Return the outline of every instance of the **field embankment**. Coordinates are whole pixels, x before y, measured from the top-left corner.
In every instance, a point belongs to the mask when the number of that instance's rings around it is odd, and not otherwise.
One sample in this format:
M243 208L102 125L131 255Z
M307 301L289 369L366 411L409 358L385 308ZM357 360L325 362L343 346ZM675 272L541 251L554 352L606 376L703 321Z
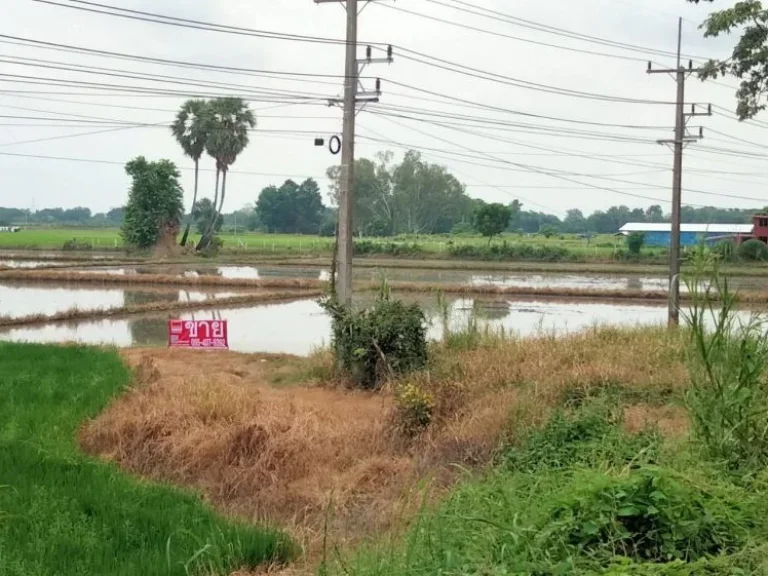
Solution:
M109 464L86 456L78 448L76 437L82 423L99 414L113 398L129 389L130 373L115 353L91 348L0 344L0 540L0 574L38 576L53 574L146 575L227 574L242 568L253 569L262 564L289 559L292 549L284 535L243 522L219 518L197 496L167 486L133 479Z

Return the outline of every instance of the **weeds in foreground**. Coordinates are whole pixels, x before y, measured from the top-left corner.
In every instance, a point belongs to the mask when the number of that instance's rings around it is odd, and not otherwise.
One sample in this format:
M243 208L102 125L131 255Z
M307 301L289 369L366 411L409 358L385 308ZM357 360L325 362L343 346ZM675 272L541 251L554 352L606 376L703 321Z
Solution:
M690 309L683 314L690 330L692 349L689 365L691 384L685 397L695 436L701 443L709 457L724 464L729 470L756 470L768 464L768 335L763 317L753 312L747 320L741 320L735 312L739 297L729 289L728 281L719 275L716 262L707 261L700 255L696 263L696 272L687 283L692 300Z
M609 401L602 399L571 412L562 412L540 431L524 435L500 454L502 465L481 477L461 484L443 504L422 512L401 544L381 548L367 547L343 561L345 574L360 576L424 576L434 574L535 575L662 575L705 574L716 575L759 574L766 557L759 547L767 534L765 492L753 492L696 466L682 472L683 463L674 452L663 451L661 437L651 430L637 436L624 431Z

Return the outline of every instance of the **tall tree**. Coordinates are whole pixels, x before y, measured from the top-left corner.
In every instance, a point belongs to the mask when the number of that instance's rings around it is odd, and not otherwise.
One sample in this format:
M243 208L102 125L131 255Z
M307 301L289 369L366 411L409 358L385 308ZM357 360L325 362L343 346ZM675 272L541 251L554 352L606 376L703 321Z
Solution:
M249 142L249 136L248 131L256 126L255 116L244 100L240 98L227 97L213 100L210 104L211 114L210 130L206 142L206 151L216 160L216 189L214 199L215 212L197 248L205 248L210 244L213 228L222 210L226 195L226 189L227 175L230 167L247 146ZM221 197L219 201L219 175L221 179Z
M121 234L126 244L139 248L149 248L155 246L161 237L178 232L183 214L183 191L179 182L179 173L175 165L169 160L150 162L140 156L126 164L125 170L132 179L132 183L127 204L125 208L125 216Z
M418 152L408 151L399 165L394 168L392 175L392 191L394 205L396 233L427 234L438 232L449 232L457 222L462 221L462 215L469 213L472 208L472 204L465 192L465 187L442 166L424 162Z
M734 48L730 58L720 61L712 60L707 63L702 74L703 78L714 78L730 74L741 80L740 86L737 92L737 115L741 120L751 118L766 108L765 96L768 91L768 11L759 0L744 0L736 2L732 7L711 13L703 25L705 37L717 37L724 33L729 34L738 28L742 35ZM698 5L700 0L687 0ZM714 0L702 0L710 3Z
M172 134L183 150L185 155L193 159L195 168L194 173L193 208L197 204L199 173L199 161L205 151L205 147L209 136L211 120L211 110L209 104L206 100L196 99L185 102L179 111L174 122L171 127ZM181 246L186 246L191 224L191 220L186 226L181 242Z

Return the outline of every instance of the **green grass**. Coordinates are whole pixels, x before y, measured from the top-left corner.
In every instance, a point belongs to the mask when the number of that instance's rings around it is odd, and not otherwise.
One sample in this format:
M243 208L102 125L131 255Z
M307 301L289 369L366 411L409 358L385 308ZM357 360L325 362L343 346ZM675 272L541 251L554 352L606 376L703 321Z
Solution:
M254 567L267 561L285 559L290 547L282 534L219 518L197 496L176 489L131 478L112 465L87 457L78 450L76 435L80 423L96 415L129 383L130 375L116 353L85 347L59 347L32 345L0 344L0 576L87 575L142 575L227 574L240 567Z

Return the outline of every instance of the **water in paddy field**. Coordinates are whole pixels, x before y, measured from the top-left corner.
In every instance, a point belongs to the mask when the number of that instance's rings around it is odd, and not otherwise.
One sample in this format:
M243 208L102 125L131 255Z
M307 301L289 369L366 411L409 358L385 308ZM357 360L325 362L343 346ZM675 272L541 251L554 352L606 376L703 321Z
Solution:
M36 285L30 286L14 284L0 285L0 316L16 318L40 314L50 315L74 309L86 311L95 311L156 302L198 302L213 298L227 298L236 294L220 291L212 292L181 290L126 288L91 288L58 287L54 285Z
M361 281L379 281L385 278L391 282L417 282L437 285L444 284L458 284L476 286L491 286L563 289L568 290L591 289L649 291L667 291L668 278L664 276L629 274L615 274L507 272L490 272L461 270L397 269L357 268L354 272L354 279ZM330 270L320 267L280 266L260 265L256 266L242 265L171 264L122 267L118 266L87 268L80 271L119 274L160 274L193 277L214 276L225 278L258 279L267 279L271 278L329 280ZM755 290L768 288L768 278L735 277L728 280L733 289ZM680 291L687 291L686 285L682 282Z
M167 321L170 316L186 319L226 319L228 323L230 349L240 352L266 352L305 355L329 343L331 330L330 319L315 300L240 308L112 319L16 328L0 331L0 340L39 342L79 342L93 344L148 347L167 345ZM490 299L455 299L450 304L450 324L453 330L465 325L473 314L481 318L480 326L526 336L542 333L563 335L599 324L623 325L627 326L660 324L666 321L666 308L635 305L517 301ZM430 321L429 338L439 339L444 331L435 299L406 298L420 303Z

